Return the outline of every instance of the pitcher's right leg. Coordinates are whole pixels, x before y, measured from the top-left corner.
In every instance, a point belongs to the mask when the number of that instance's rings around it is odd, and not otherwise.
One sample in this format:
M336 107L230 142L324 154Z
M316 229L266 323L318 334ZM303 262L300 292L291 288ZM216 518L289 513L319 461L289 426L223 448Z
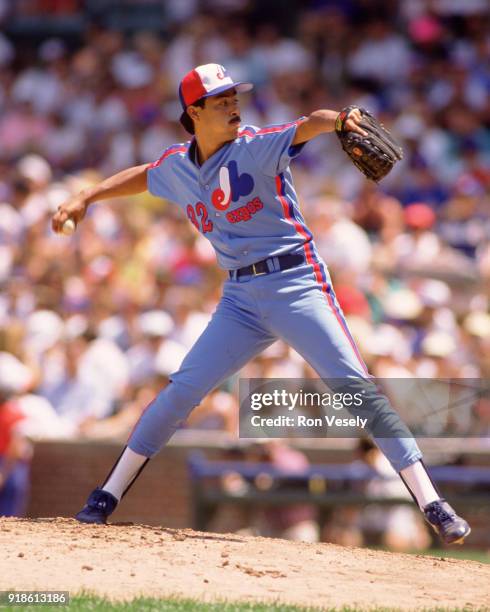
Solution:
M158 452L187 418L191 412L211 390L242 367L254 356L265 349L275 340L274 336L257 326L253 326L239 313L225 312L218 310L213 317L207 328L196 342L184 360L179 371L171 376L171 381L167 387L159 393L140 418L128 442L128 446L136 453L151 457Z
M254 356L269 346L277 338L262 327L254 312L237 307L231 299L223 298L207 327L186 356L178 372L172 375L170 384L158 394L141 416L130 437L128 443L102 487L94 490L90 496L86 505L75 517L82 522L104 523L141 472L147 461L159 451L188 416L194 407L198 405L206 394L242 367ZM239 292L239 287L233 287L234 293Z

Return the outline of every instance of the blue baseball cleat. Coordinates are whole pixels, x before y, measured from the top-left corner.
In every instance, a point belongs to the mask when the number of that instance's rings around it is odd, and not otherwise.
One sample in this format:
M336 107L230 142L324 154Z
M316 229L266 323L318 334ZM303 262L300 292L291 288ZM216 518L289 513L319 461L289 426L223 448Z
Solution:
M447 544L453 544L457 543L462 544L465 538L471 533L471 529L468 523L462 518L458 516L454 510L444 499L440 499L429 504L423 510L426 521L430 524L443 541Z
M84 508L76 514L75 518L79 521L85 523L102 524L106 524L107 518L114 510L118 504L118 500L112 494L97 487L90 495Z

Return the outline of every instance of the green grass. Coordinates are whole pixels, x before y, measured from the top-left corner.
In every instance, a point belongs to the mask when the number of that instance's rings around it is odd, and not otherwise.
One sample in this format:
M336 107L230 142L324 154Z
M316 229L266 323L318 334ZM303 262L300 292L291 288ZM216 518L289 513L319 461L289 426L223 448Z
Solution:
M71 597L69 606L55 606L51 605L33 606L15 606L23 612L39 612L43 611L58 612L66 611L73 612L195 612L319 612L320 608L315 607L302 607L282 604L236 603L225 602L211 603L203 603L195 600L178 598L160 599L141 597L128 602L112 602L99 596L89 595ZM335 612L357 612L356 608L345 607L336 609ZM8 610L13 611L15 607L0 606L0 610ZM381 612L381 608L376 611Z
M303 607L283 604L235 603L226 602L212 603L204 603L189 599L169 598L171 599L137 598L129 602L112 602L104 598L88 594L84 594L72 597L69 606L55 606L51 605L33 606L20 606L8 607L0 605L0 610L7 610L12 611L16 609L26 612L60 612L64 611L71 612L203 612L337 612L361 612L362 610L372 612L394 612L391 608L378 607L362 608L345 607L333 608ZM468 612L468 609L458 608L423 608L418 612ZM471 612L479 612L473 608Z
M481 550L465 549L464 546L460 548L440 549L431 549L427 551L417 551L412 554L421 554L425 556L432 556L438 558L442 557L447 558L453 558L463 560L468 560L477 561L481 563L490 563L490 554Z

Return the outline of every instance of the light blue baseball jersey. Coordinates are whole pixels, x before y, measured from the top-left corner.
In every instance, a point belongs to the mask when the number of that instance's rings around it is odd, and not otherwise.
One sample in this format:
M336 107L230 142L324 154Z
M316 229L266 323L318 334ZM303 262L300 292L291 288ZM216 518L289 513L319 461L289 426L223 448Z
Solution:
M234 141L226 144L199 167L195 162L195 140L169 147L157 161L150 165L148 172L148 189L153 195L173 201L183 208L191 222L213 244L220 267L227 270L237 269L273 256L299 251L304 252L312 238L301 214L289 167L290 162L301 150L304 145L292 145L299 121L259 129L253 126L245 126Z

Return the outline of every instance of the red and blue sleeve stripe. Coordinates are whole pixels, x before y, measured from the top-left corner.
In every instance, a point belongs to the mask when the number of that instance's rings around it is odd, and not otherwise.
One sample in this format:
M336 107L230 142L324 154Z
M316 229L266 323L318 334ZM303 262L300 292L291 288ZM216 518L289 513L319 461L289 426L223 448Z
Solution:
M287 130L294 126L298 125L303 121L300 119L295 121L282 124L275 125L255 130L252 128L248 127L239 132L238 136L240 137L247 136L251 138L258 136L270 134L275 133L279 133Z
M149 168L154 168L159 166L166 159L170 156L174 154L183 152L187 152L189 145L187 142L185 145L174 145L165 150L161 157L157 160L149 165Z

